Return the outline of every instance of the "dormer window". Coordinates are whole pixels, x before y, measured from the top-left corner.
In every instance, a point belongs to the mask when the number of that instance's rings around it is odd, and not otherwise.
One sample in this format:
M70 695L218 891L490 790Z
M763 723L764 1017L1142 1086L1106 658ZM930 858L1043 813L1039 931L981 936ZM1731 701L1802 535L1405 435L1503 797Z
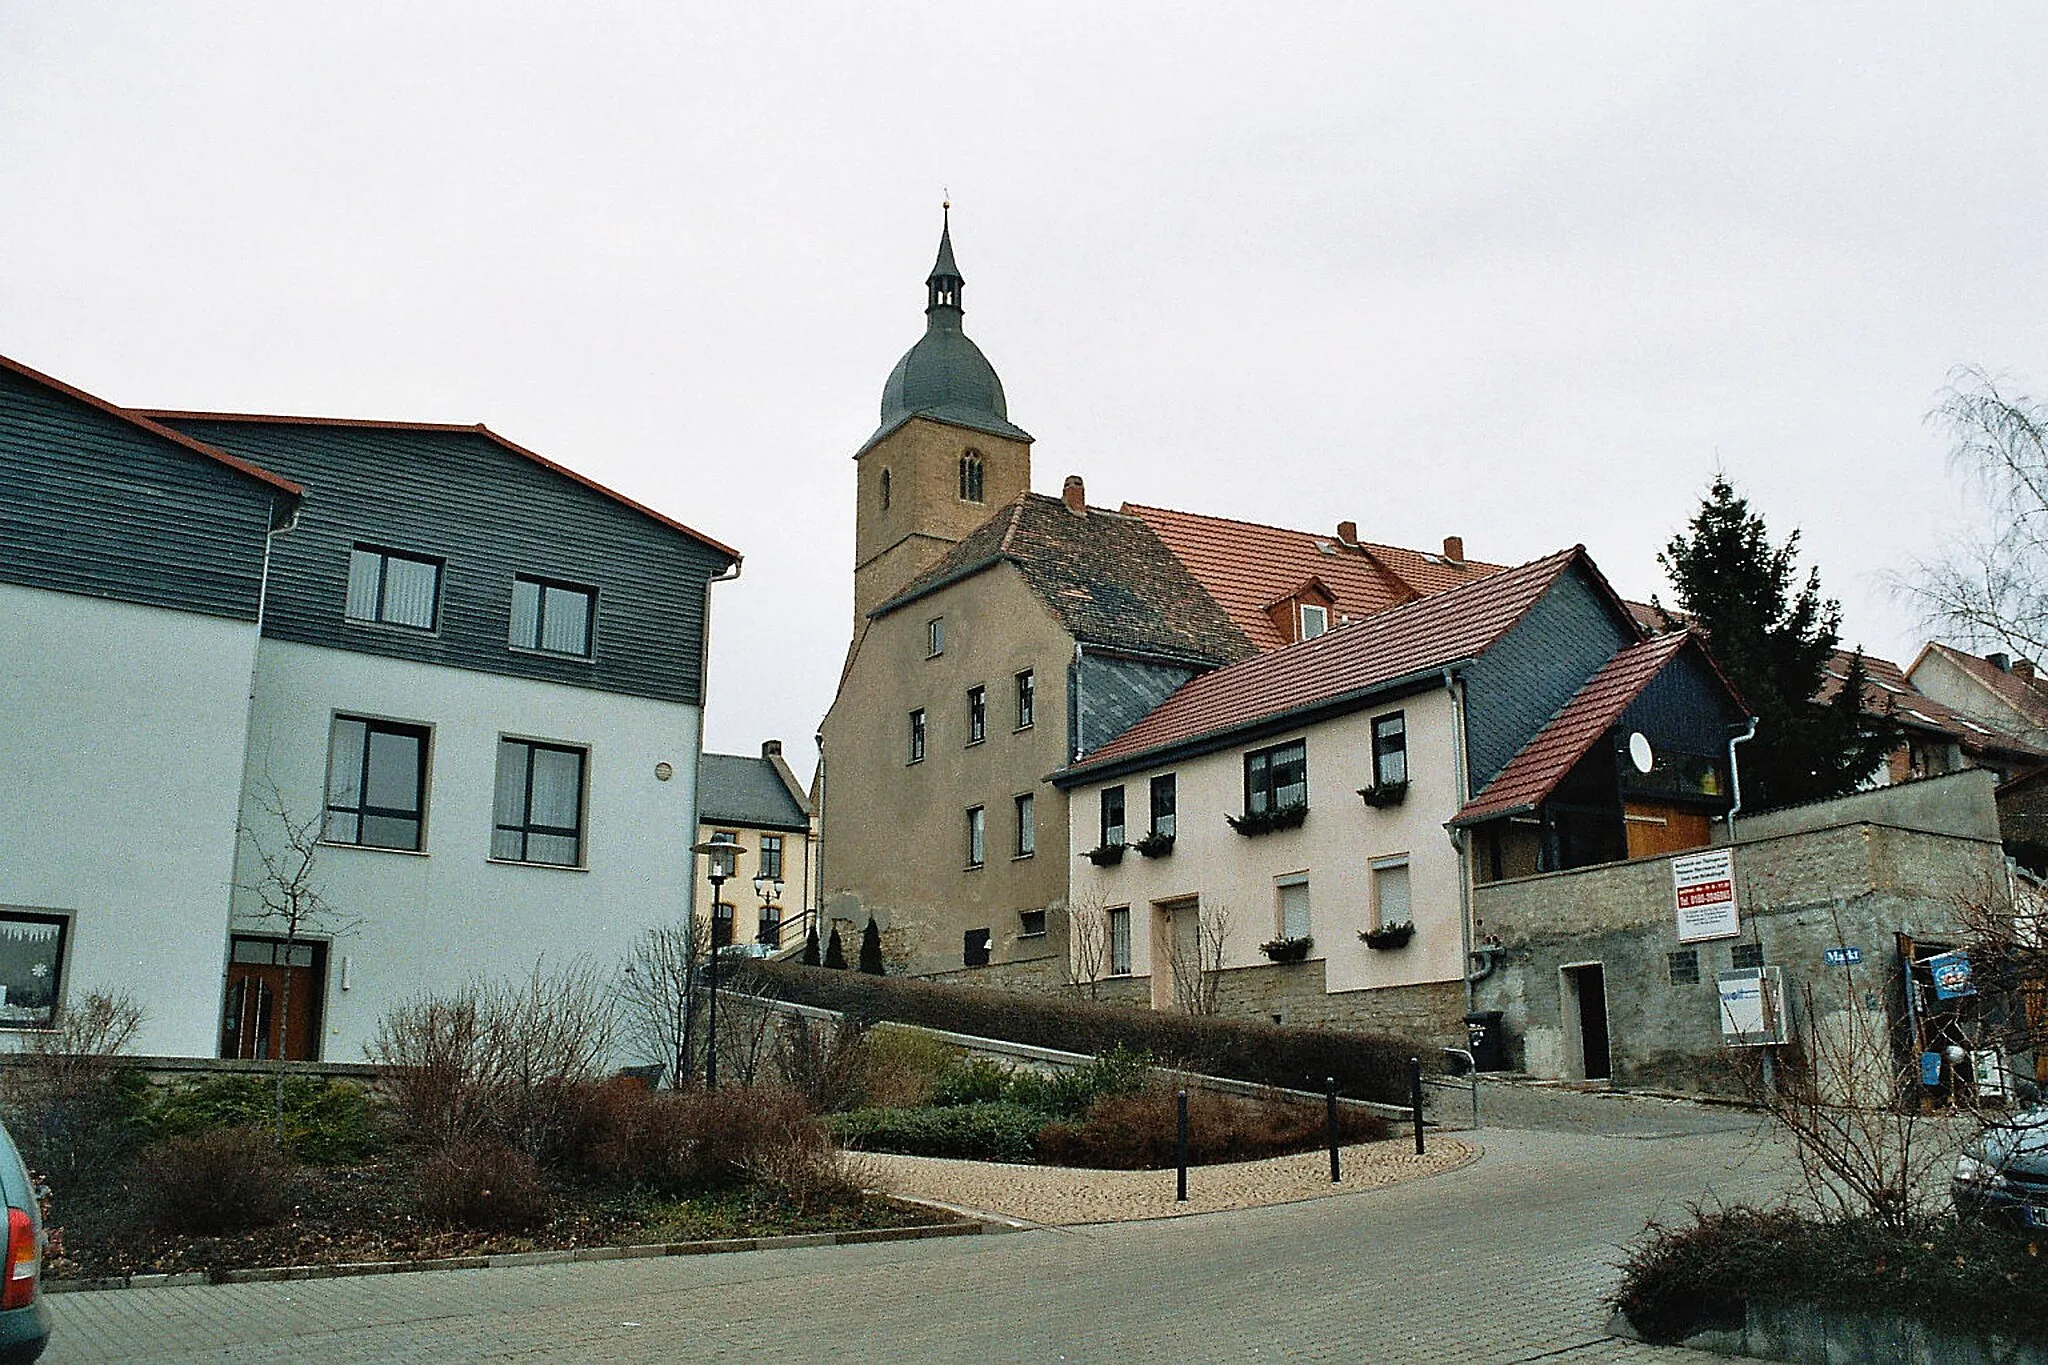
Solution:
M979 504L984 501L984 459L978 451L968 450L961 456L959 464L959 496L962 501Z
M1328 609L1324 606L1304 603L1298 606L1298 640L1312 639L1326 632L1329 626Z

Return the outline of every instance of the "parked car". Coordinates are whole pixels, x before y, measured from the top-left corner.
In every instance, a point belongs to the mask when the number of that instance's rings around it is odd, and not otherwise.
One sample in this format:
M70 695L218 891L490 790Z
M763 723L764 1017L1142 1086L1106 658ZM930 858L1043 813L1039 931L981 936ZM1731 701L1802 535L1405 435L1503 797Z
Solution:
M26 1365L42 1355L50 1333L50 1313L42 1298L41 1281L44 1235L35 1185L11 1137L4 1128L0 1126L0 1197L4 1197L7 1222L4 1260L0 1260L0 1365Z
M1958 1161L1952 1184L1952 1198L1958 1211L1968 1215L2005 1216L2027 1227L2048 1228L2048 1105L2034 1105L1988 1126L1967 1144Z

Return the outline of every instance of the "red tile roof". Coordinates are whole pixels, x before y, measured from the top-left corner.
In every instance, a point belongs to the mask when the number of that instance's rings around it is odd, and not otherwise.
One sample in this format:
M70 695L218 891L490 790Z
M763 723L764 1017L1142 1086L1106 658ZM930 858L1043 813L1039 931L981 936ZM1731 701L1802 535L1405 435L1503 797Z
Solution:
M160 424L145 414L125 409L0 355L0 366L33 382L56 391L255 480L294 497L302 496L304 491L299 485L237 457Z
M1510 629L1575 562L1598 576L1582 547L1575 547L1334 628L1320 637L1268 651L1189 681L1129 730L1075 763L1062 776L1075 776L1150 751L1225 732L1372 691L1399 680L1477 657Z
M1862 658L1867 680L1864 692L1863 711L1880 714L1888 711L1895 721L1906 728L1943 735L1955 739L1966 752L1977 754L1994 751L2048 762L2048 753L2018 737L1963 714L1920 692L1905 672L1896 663L1867 654ZM1831 658L1817 699L1831 701L1845 684L1852 653L1838 650ZM1987 669L1996 669L1986 661L1977 660Z
M1987 659L1938 643L1930 642L1922 651L1922 658L1931 653L1938 654L1971 677L2008 707L2023 717L2033 726L2048 730L2048 688L2013 671L2001 669ZM1920 662L1917 658L1914 667L1916 671Z
M1463 825L1533 808L1549 795L1642 692L1685 647L1700 647L1699 637L1688 629L1654 637L1620 651L1524 746L1483 791L1454 818L1452 825Z
M1343 544L1336 537L1166 509L1124 503L1122 512L1143 519L1253 643L1264 651L1289 643L1266 609L1292 596L1309 578L1319 581L1335 600L1336 614L1356 620L1496 573L1502 566L1470 561L1456 562L1404 548L1367 543Z
M256 425L289 425L478 434L511 452L727 556L735 566L743 560L740 552L580 473L512 442L480 423L462 424L151 409L124 409L125 415L153 426L160 422L238 422Z

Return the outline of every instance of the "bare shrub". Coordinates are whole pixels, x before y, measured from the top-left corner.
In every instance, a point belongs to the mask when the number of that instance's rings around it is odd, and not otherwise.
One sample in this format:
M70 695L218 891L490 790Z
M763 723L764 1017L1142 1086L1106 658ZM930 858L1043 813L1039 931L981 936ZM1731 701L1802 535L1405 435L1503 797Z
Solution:
M577 1088L601 1077L610 1062L617 1018L610 983L585 961L549 974L538 963L530 977L516 983L470 982L446 996L422 995L395 1008L380 1021L378 1035L366 1050L373 1061L395 1070L388 1089L395 1109L416 1137L433 1147L486 1140L514 1146L538 1163L555 1161L576 1118Z
M1050 1122L1036 1136L1038 1159L1051 1164L1114 1169L1159 1169L1177 1164L1178 1119L1175 1092L1157 1085L1137 1093L1108 1095L1094 1103L1082 1122ZM1253 1101L1196 1090L1189 1095L1189 1160L1198 1164L1247 1160L1318 1147L1326 1140L1326 1111L1319 1105L1273 1097ZM1391 1132L1384 1118L1345 1105L1339 1112L1339 1139L1347 1144L1384 1140Z
M138 1140L138 1121L147 1084L122 1055L130 1046L146 1015L128 995L90 989L59 1012L51 1029L26 1033L21 1055L4 1073L6 1118L28 1164L61 1193L85 1184L110 1184Z
M546 1219L549 1203L537 1164L527 1153L495 1142L460 1142L435 1152L420 1164L416 1176L419 1210L428 1220L445 1225L481 1231L517 1231L532 1228Z
M1091 999L1099 998L1109 952L1109 919L1107 911L1099 895L1070 900L1061 915L1066 927L1067 951L1063 960L1066 984L1079 996Z
M170 1233L211 1236L276 1224L288 1214L292 1167L266 1130L241 1126L216 1128L169 1140L145 1150L138 1159L142 1203L151 1224Z
M705 988L699 979L709 946L708 924L680 923L649 928L635 943L622 972L621 999L626 1034L642 1060L663 1066L672 1086L685 1086L699 1071Z
M1218 1014L1220 981L1234 927L1231 909L1225 904L1204 902L1195 908L1192 932L1178 932L1177 916L1166 926L1170 937L1168 952L1174 1004L1184 1014L1206 1017Z
M771 1087L651 1092L637 1085L617 1081L581 1088L581 1121L571 1146L575 1167L583 1174L604 1180L637 1183L677 1195L745 1185L790 1168L782 1148L829 1143L823 1127L797 1092Z
M798 1015L783 1024L775 1044L775 1069L782 1084L799 1093L813 1112L826 1113L857 1107L865 1102L865 1090L870 1068L869 1024L856 1018L844 1018L828 1026Z

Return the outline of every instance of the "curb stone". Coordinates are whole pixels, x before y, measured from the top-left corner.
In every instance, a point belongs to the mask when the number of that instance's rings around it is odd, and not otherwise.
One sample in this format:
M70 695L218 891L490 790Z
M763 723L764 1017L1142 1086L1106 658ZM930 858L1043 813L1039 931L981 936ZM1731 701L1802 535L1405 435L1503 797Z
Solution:
M946 1224L682 1242L608 1246L405 1261L380 1261L238 1269L215 1272L155 1273L47 1282L42 1286L45 1294L313 1280L438 1271L480 1269L756 1251L978 1235L1014 1230L1002 1223L973 1220Z

